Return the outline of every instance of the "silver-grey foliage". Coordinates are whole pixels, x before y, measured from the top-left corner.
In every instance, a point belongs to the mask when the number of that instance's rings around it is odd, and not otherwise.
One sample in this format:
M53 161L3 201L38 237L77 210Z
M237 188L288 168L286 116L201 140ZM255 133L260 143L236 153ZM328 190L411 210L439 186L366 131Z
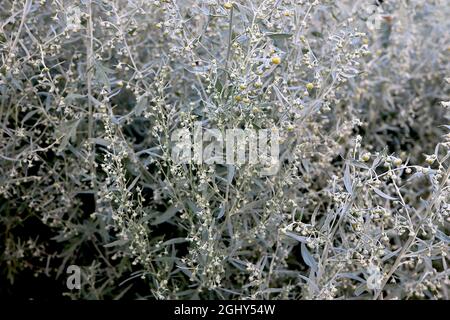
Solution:
M13 289L14 282L29 273L44 281L64 284L68 265L82 266L81 290L62 289L55 294L85 299L136 297L167 299L448 299L449 191L449 63L449 9L447 1L432 0L384 1L368 13L367 1L295 0L246 0L229 2L216 0L121 0L111 1L87 0L0 1L0 271ZM280 135L279 171L273 176L260 175L263 165L254 162L235 165L172 161L172 135L177 129L192 128L200 121L205 130L278 128Z

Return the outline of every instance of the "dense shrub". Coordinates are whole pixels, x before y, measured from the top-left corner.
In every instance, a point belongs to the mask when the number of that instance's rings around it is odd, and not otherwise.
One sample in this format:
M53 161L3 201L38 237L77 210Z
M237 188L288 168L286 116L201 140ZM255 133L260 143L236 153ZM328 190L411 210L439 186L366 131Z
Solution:
M192 1L98 0L24 1L5 0L0 3L0 127L0 240L1 295L39 298L62 295L82 299L136 298L179 299L418 299L448 299L449 163L450 136L448 129L449 81L449 37L448 6L442 0L376 1L368 6L367 1L295 0ZM239 128L248 130L277 129L279 133L279 159L264 159L277 165L276 175L260 175L267 162L236 164L174 161L174 134L181 128L192 130L200 124L204 132ZM83 267L82 290L66 289L66 269L70 265ZM22 291L35 283L37 289Z

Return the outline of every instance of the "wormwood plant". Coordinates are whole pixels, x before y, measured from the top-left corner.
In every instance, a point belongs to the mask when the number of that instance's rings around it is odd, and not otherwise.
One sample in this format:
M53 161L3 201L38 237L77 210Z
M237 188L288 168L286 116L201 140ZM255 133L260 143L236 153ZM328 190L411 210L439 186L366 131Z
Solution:
M29 292L27 297L39 298L48 294L83 299L135 298L164 299L448 299L449 187L449 128L448 8L444 0L374 1L375 13L367 11L366 1L270 0L215 1L73 0L3 0L0 5L0 237L1 294L17 295L17 283L53 285L51 293ZM260 175L265 163L224 164L193 161L181 163L172 158L173 133L182 128L192 129L200 124L204 131L235 129L252 130L275 128L280 132L278 159L263 159L280 165L275 175ZM82 266L83 274L81 290L70 290L64 284L68 265Z

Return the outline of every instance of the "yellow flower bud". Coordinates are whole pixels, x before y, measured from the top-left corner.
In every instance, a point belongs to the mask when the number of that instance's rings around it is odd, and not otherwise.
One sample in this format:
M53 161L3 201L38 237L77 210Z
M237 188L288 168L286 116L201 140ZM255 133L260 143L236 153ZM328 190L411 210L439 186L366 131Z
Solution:
M227 2L223 5L225 9L230 10L232 9L233 5L231 2Z
M396 158L393 162L394 165L399 166L402 164L402 160L400 158Z
M280 64L281 62L281 58L277 56L273 56L275 57L272 57L271 62L276 65Z
M428 155L427 157L426 155L426 160L425 160L427 164L432 165L435 161L436 160L436 156L434 155Z
M361 160L365 162L369 161L370 159L370 155L371 157L370 153L365 153L361 156Z

